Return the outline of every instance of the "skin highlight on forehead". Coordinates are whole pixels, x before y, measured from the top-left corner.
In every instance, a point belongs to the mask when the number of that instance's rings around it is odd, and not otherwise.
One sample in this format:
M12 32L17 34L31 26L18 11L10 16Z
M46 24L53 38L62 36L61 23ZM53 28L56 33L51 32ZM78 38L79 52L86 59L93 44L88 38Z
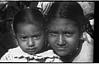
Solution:
M65 19L61 18L63 19L59 18L61 19L56 19L52 21L48 28L49 28L54 31L75 31L76 29L75 28L78 28L75 22L76 21L68 20L70 19ZM74 27L74 26L75 26L76 27Z
M17 27L18 32L19 33L24 34L28 34L29 33L30 34L31 32L31 35L39 33L40 31L39 27L37 27L37 26L33 24L28 24L24 23L22 24L18 24L18 27L17 25L18 28ZM32 34L32 32L33 32L33 33Z

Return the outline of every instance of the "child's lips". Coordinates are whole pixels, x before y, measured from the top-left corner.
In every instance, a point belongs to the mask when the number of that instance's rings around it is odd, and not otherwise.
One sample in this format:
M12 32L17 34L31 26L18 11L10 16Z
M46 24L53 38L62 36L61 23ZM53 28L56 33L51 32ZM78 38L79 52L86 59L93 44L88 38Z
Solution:
M33 51L31 52L36 51L37 48L27 48L28 51Z

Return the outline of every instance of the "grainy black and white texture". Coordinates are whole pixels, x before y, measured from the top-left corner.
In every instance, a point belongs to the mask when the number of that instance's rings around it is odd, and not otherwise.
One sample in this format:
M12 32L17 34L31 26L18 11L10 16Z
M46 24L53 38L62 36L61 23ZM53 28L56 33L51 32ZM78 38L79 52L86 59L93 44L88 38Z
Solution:
M38 5L39 2L38 0L28 0L30 1L26 0L20 0L22 1L18 0L11 2L13 0L0 0L0 58L9 50L7 49L13 48L17 46L16 41L14 38L14 35L12 27L13 19L13 18L18 11L19 11L23 8L28 7L32 8L37 7L37 5L40 9L41 12L44 13L44 8L45 9L50 9L46 7L48 6L52 6L51 5L47 5L48 3L48 2L41 2L41 4L39 4L39 6ZM92 23L92 24L89 25L92 27L92 30L88 29L88 33L92 36L93 39L94 37L93 38L94 26L94 19L93 21L94 17L95 3L93 2L86 2L89 1L99 1L97 0L76 0L79 1L78 3L80 4L84 11L85 18L86 17L93 22ZM63 1L69 1L67 0L60 0ZM71 1L76 1L74 0L68 0ZM87 1L85 2L80 2L81 1ZM40 1L44 1L45 0L40 0ZM60 1L58 0L53 0L56 1ZM49 2L49 3L49 4L53 4L51 3ZM51 1L49 0L47 1ZM17 1L19 2L16 2ZM23 1L25 2L22 2ZM46 11L48 10L45 10Z

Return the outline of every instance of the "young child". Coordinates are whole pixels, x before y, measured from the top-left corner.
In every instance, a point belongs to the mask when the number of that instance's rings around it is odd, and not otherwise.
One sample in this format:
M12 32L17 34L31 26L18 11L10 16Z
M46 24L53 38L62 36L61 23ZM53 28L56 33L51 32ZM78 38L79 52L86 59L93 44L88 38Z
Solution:
M46 59L46 62L93 62L93 43L92 39L88 33L85 33L86 29L85 31L86 27L84 30L84 26L85 26L87 22L89 22L85 17L83 13L83 11L80 5L76 2L55 2L51 7L48 13L47 14L46 18L47 20L46 26L48 39L48 43L51 48L51 49L45 52L47 54L51 53L51 57ZM88 41L89 37L90 39L88 43Z
M5 55L4 54L0 61L1 62L43 62L43 61L38 59L38 57L41 57L36 55L37 54L38 54L42 52L44 47L44 28L43 23L44 21L43 16L40 11L37 10L39 9L35 9L37 8L31 10L30 8L25 8L27 9L24 9L19 12L15 15L13 25L13 29L15 33L15 37L17 41L18 46L16 48L10 49L9 50Z

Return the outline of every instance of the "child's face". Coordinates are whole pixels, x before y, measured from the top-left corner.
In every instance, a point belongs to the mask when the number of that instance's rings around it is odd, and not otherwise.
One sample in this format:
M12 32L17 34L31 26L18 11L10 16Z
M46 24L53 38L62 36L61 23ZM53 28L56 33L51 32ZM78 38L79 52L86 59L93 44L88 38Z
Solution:
M48 29L49 33L48 31L48 41L51 46L56 53L60 56L65 56L70 54L75 50L76 50L79 44L80 37L79 28L77 26L74 21L68 19L58 18L60 19L56 18L58 19L53 20L51 24L49 24Z
M38 28L40 27L36 27L38 26L31 24L23 23L21 24L22 23L18 24L17 29L17 37L18 43L22 50L27 53L29 54L33 54L33 55L39 51L40 51L44 43L42 42L44 42L43 37L44 39L43 32Z

